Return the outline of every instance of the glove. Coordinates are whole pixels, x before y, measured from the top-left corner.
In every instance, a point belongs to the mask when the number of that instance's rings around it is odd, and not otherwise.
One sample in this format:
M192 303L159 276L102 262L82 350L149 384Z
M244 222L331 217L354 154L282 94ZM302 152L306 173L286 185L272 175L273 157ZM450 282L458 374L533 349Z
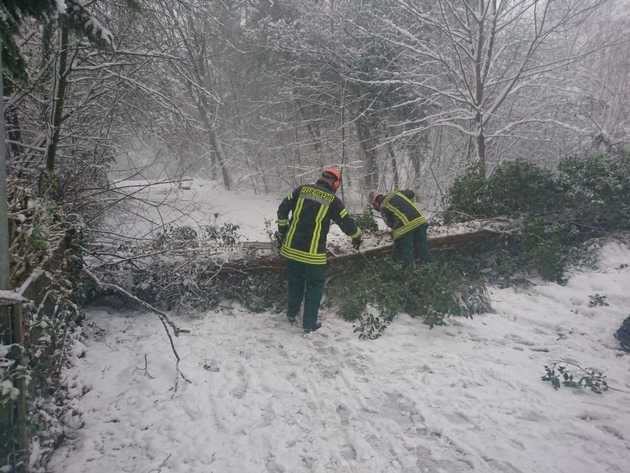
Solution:
M352 239L352 245L354 249L358 251L362 243L362 239L361 235L358 236Z
M275 247L279 249L282 245L284 240L285 235L280 233L281 232L275 232L274 237L274 241L273 243Z

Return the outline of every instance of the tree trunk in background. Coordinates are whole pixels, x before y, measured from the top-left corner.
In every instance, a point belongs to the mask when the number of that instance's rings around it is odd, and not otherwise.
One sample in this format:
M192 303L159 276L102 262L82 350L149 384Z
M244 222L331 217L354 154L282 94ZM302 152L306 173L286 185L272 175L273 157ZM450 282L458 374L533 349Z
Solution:
M8 200L6 182L6 154L5 137L4 114L3 68L2 63L2 58L0 54L0 290L10 290L10 279L9 246L8 213ZM0 52L2 51L2 40L0 36Z
M6 122L5 126L7 137L9 141L8 145L13 157L18 156L23 152L20 145L22 142L22 137L19 118L16 108L13 106L9 105L6 110L5 114ZM8 79L5 85L5 95L11 97L14 92L14 88L12 80Z
M211 122L209 109L210 107L204 94L197 101L197 107L208 136L209 142L212 147L211 160L211 166L212 178L215 178L215 174L217 165L220 168L224 185L226 190L230 190L232 186L231 180L226 168L225 158L221 142L217 135L215 127Z
M483 127L482 119L478 117L478 122L477 135L475 140L476 144L476 148L480 175L484 178L487 178L486 142Z
M413 138L413 139L406 147L409 151L409 155L413 168L414 175L412 180L415 182L419 182L421 175L421 165L426 155L429 145L429 141L428 134L425 133L419 136Z
M226 190L231 190L232 186L232 182L227 170L222 144L220 140L217 135L216 129L214 127L210 127L208 131L212 145L214 149L221 172L224 185Z
M341 172L343 173L346 161L345 133L346 132L345 117L345 88L342 80L340 83L340 97L341 99L340 114L341 148ZM342 199L345 203L345 190L342 184ZM348 175L348 179L343 179L347 181L347 185L350 185L349 174ZM334 3L332 3L330 8L334 9Z
M363 152L365 167L364 182L367 189L377 189L379 178L377 163L377 153L374 146L374 140L369 122L363 118L359 118L355 121L361 149Z
M307 129L309 133L313 139L313 145L315 152L319 154L322 148L321 143L321 133L320 128L318 124L307 123Z
M399 189L400 185L400 179L398 171L398 167L393 147L392 143L389 139L389 131L387 123L384 123L385 136L389 155L392 168L393 180L393 189Z
M45 163L45 171L49 176L53 173L55 166L55 160L59 142L64 104L66 96L68 69L67 71L68 48L68 25L60 24L61 37L60 52L58 75L58 79L54 99L51 127L52 134L50 136L46 152Z

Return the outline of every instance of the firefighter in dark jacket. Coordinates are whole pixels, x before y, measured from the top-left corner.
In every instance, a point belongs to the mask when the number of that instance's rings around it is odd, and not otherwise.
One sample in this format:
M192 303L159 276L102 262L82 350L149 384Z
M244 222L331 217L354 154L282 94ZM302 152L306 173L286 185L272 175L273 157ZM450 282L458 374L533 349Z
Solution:
M415 193L411 190L395 190L385 195L370 192L370 198L373 208L380 212L386 225L392 229L392 234L396 251L401 259L404 268L408 268L416 262L421 264L433 262L433 259L428 245L427 236L428 222L420 209L414 202Z
M277 211L278 221L278 236L281 242L281 253L286 259L288 271L288 308L287 315L290 322L294 322L304 299L303 327L306 332L317 330L320 326L317 320L320 303L324 291L326 260L326 242L331 220L338 224L342 231L352 238L352 243L355 249L359 248L362 240L361 233L354 220L349 214L343 203L335 194L341 182L340 171L334 167L325 170L315 184L299 186L282 201Z

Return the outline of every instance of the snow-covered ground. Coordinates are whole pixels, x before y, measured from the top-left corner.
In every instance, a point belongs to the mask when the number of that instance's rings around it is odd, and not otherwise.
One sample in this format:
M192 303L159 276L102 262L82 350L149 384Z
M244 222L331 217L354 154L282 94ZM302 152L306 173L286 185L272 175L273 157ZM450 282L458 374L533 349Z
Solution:
M449 318L447 326L430 329L417 320L401 314L377 341L359 340L351 325L325 309L321 314L322 329L307 335L276 313L251 314L235 306L191 318L173 319L180 327L191 331L174 339L182 373L190 383L176 377L174 357L160 321L154 314L101 306L89 308L84 343L76 345L74 366L67 371L68 383L77 397L73 405L84 414L72 438L57 451L49 467L51 473L173 472L254 473L487 472L626 473L630 471L630 354L621 351L613 334L630 311L630 248L613 240L602 246L598 271L574 273L565 286L545 282L524 290L490 288L495 313L479 315L472 320ZM280 198L233 194L213 197L211 202L226 220L240 224L248 239L264 238L264 219L273 219ZM545 366L562 360L603 372L611 389L599 395L589 390L564 387L557 390L543 380ZM579 369L569 364L572 374L579 375ZM609 305L593 304L597 299Z

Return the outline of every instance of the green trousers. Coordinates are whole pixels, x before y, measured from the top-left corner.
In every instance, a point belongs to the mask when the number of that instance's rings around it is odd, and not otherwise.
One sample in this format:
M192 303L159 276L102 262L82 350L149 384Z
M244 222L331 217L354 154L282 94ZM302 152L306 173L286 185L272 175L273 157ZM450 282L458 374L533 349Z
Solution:
M303 299L304 303L303 325L304 329L316 329L319 308L324 289L326 265L315 265L298 262L290 259L286 259L288 271L288 306L287 315L294 318L299 312Z
M411 267L414 263L424 264L433 262L433 258L428 245L427 234L428 224L424 224L419 227L403 235L395 240L395 249L402 262L403 268Z

